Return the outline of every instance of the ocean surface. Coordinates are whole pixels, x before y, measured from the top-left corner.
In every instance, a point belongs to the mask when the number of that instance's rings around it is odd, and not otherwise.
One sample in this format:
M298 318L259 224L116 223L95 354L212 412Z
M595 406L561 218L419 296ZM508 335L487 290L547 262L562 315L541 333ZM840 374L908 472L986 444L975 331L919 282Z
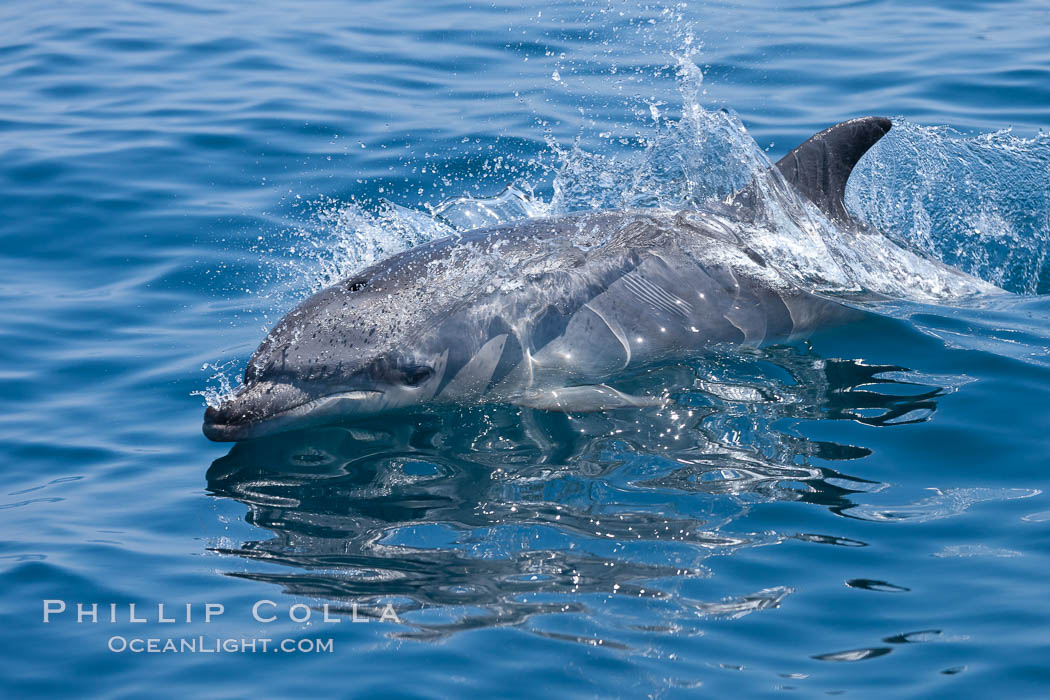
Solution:
M5 697L536 697L763 697L789 692L867 697L1038 697L1050 692L1050 199L1050 9L1043 0L886 0L786 2L255 2L11 1L0 6L0 470L0 693ZM398 250L456 231L533 216L601 208L689 206L730 193L811 134L848 117L889 115L895 126L854 171L846 204L898 248L960 270L945 282L915 264L885 265L878 249L852 251L831 231L765 230L765 257L817 292L881 291L864 320L789 342L682 358L631 380L676 397L672 407L568 415L506 406L466 406L292 433L234 445L209 443L200 432L204 405L231 390L265 332L304 296Z

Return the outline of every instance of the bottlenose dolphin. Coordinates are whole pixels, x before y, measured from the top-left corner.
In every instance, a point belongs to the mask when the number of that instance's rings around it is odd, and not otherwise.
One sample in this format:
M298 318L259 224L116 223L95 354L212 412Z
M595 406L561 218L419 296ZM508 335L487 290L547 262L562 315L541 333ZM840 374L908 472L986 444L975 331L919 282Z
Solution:
M232 397L206 410L203 431L213 441L235 441L297 427L368 415L429 402L488 401L575 412L660 402L659 398L626 395L603 383L626 369L692 353L720 344L759 344L806 333L859 313L837 302L785 283L733 232L754 216L758 198L754 184L728 201L680 211L653 210L601 211L522 221L445 238L402 252L308 298L278 323L249 360L242 386ZM851 225L843 200L849 174L862 155L892 127L888 118L870 117L843 122L815 135L776 163L774 174L811 201L830 221Z

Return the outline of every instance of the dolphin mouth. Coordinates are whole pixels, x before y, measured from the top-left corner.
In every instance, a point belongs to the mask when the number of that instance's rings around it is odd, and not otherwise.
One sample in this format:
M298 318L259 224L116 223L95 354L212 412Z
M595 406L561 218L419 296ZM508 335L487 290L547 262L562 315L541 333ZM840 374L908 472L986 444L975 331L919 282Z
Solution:
M380 390L363 390L359 389L336 392L312 399L306 400L259 418L254 418L250 411L241 416L234 416L230 405L237 401L237 396L217 408L209 407L205 414L205 419L202 427L204 435L210 440L217 442L233 442L255 438L293 428L304 418L311 415L322 416L338 415L339 411L333 410L339 402L359 402L380 397L385 393Z

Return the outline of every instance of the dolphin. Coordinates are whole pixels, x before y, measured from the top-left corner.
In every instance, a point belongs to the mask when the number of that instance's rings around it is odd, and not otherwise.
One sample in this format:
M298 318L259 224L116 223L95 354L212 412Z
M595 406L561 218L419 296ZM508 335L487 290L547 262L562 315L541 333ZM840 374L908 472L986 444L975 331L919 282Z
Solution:
M276 325L251 357L238 392L205 412L203 431L213 441L238 441L290 429L363 417L428 403L498 402L551 410L586 411L659 404L663 398L624 394L605 383L627 370L723 345L757 345L800 335L860 315L856 310L783 281L735 232L755 217L760 200L754 183L728 200L679 211L653 209L586 212L526 220L451 236L396 254L306 299ZM791 186L836 224L853 225L843 203L847 179L862 155L892 128L888 118L870 117L845 121L813 136L776 163L769 173Z

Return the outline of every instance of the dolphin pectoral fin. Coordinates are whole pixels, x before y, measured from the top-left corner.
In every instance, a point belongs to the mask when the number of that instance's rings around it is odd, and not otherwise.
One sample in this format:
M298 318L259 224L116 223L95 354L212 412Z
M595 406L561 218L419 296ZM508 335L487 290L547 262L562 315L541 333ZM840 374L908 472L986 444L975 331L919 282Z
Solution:
M581 412L596 412L618 408L633 407L657 407L665 405L666 399L654 397L625 394L604 384L567 387L543 390L529 390L514 398L512 402L517 405L530 408L570 413Z
M774 165L784 178L833 220L846 221L850 219L844 204L845 188L853 168L865 153L891 129L892 123L889 119L881 117L866 117L846 121L819 132L790 152Z

